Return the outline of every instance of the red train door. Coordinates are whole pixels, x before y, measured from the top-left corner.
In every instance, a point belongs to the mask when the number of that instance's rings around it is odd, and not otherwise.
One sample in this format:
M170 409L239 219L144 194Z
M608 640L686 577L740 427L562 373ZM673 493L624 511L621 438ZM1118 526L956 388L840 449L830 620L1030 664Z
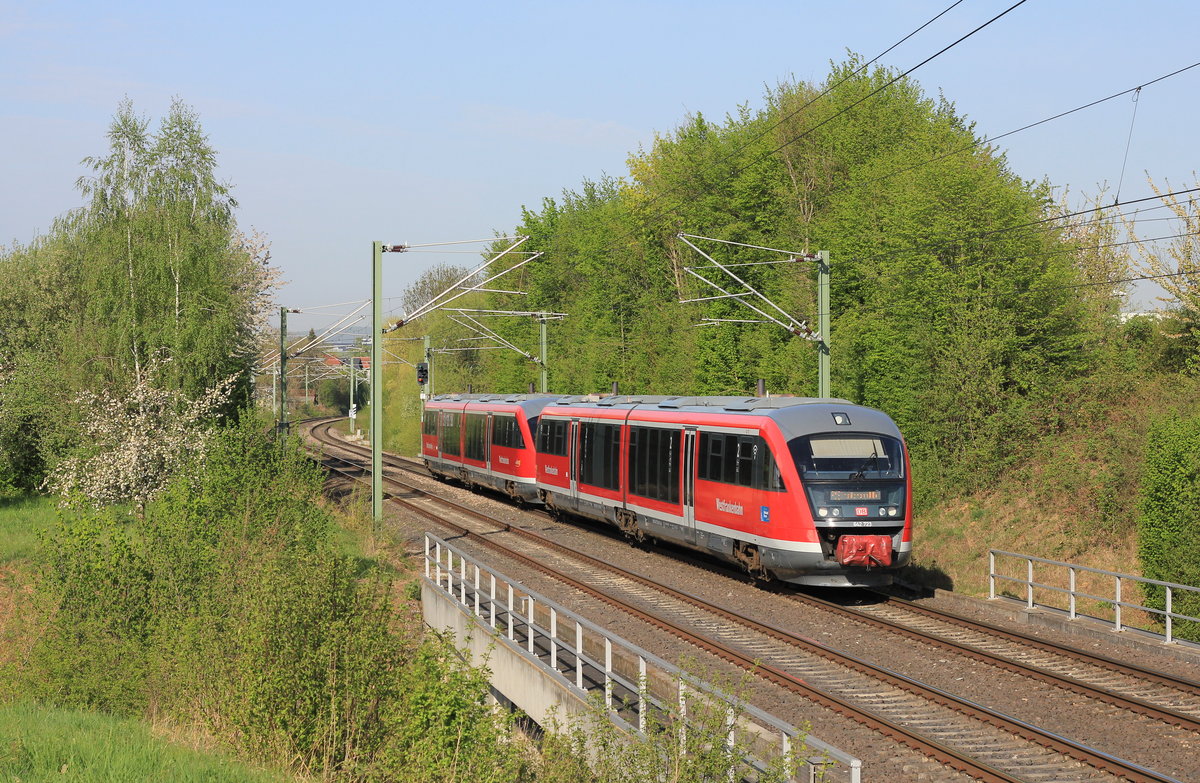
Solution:
M688 540L693 542L695 538L695 518L694 505L696 466L695 462L696 442L696 428L685 428L683 432L682 458L680 462L682 471L682 509Z

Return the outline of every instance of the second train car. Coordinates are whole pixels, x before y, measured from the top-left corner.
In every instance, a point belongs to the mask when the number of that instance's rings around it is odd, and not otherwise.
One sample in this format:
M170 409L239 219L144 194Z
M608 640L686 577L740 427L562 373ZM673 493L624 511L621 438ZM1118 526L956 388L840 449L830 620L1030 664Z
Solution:
M471 395L441 395L427 402L422 417L422 458L427 468L436 475L458 478L466 483L490 487L504 492L516 501L525 502L536 499L536 459L533 436L541 409L562 397L530 394L504 395L475 394Z
M802 585L845 587L886 585L910 557L912 541L911 478L906 447L896 425L884 413L843 400L782 397L660 397L656 396L558 397L466 395L438 397L427 405L423 439L424 461L435 472L498 488L524 500L535 498L551 509L612 523L636 540L666 540L738 563L752 574ZM508 431L510 417L522 436L520 443L494 433Z

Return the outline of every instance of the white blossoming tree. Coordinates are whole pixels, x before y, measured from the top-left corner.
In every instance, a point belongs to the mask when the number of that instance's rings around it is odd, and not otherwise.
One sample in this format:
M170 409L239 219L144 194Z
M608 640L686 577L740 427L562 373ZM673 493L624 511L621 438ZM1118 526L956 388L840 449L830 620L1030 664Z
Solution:
M84 415L80 426L85 446L58 464L47 479L47 488L63 497L65 503L88 503L96 506L132 502L139 516L147 503L160 493L179 468L206 449L211 436L215 414L229 398L236 377L228 378L191 401L181 391L164 388L158 385L165 362L153 362L149 371L123 396L109 396L86 391L75 400Z

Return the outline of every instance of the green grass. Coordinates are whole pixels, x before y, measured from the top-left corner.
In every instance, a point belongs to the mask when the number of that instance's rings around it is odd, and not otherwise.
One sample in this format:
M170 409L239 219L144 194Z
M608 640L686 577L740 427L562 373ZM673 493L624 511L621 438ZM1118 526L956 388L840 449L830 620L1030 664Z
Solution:
M41 496L28 495L12 499L0 500L0 565L15 561L36 559L39 546L38 533L48 529L58 520L58 510L55 504L55 499Z
M217 783L285 781L294 779L248 767L217 755L203 753L154 737L143 723L87 712L48 709L25 705L0 706L0 781L7 783L35 783L39 781L55 781L59 783L117 783L141 781L171 781L175 783Z

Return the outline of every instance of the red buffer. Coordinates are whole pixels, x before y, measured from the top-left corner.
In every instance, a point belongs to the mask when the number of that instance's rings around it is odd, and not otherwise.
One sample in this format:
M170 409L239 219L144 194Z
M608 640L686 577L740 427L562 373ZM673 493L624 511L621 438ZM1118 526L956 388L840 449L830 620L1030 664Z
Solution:
M876 567L886 567L892 565L892 537L879 535L844 535L839 538L836 551L837 561L843 565L849 566Z

